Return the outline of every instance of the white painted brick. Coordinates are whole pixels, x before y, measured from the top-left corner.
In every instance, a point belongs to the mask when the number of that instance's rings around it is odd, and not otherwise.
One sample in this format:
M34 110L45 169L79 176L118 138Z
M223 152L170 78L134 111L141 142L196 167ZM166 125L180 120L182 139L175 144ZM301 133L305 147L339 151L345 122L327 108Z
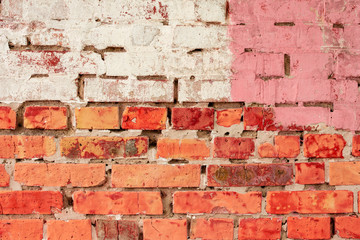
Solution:
M16 102L20 102L34 100L49 100L72 101L77 100L77 95L76 76L62 75L52 75L48 77L36 78L29 78L31 79L21 78L12 79L5 77L0 77L0 81L2 85L0 89L0 101L7 102L7 101Z
M131 32L131 25L101 25L90 29L88 33L86 33L82 41L84 45L93 46L99 49L104 49L107 47L123 47L129 43L129 36Z
M85 101L95 101L110 102L114 101L137 102L173 102L173 97L174 85L172 81L164 81L142 80L138 80L133 78L125 79L127 80L117 79L91 78L85 79L84 96Z
M179 89L178 98L179 102L225 102L230 100L230 93L231 85L229 80L197 80L183 79L179 79Z
M133 45L140 46L147 46L151 44L156 36L160 33L160 31L158 27L139 25L135 25L132 30L131 38L132 40Z
M211 26L177 26L174 33L173 46L175 47L198 48L217 48L222 47L227 45L227 26L221 26L213 25Z
M226 12L226 1L224 0L197 0L196 3L196 13L198 20L205 22L218 22L223 23L225 22Z
M172 23L175 19L175 23L178 22L189 22L194 21L196 20L195 11L195 5L194 1L190 0L180 0L182 1L177 0L173 0L168 2L169 10L169 18Z
M111 76L127 76L131 74L131 69L132 67L130 63L130 57L128 52L120 52L112 53L114 52L109 52L104 54L104 58L106 66L106 75Z

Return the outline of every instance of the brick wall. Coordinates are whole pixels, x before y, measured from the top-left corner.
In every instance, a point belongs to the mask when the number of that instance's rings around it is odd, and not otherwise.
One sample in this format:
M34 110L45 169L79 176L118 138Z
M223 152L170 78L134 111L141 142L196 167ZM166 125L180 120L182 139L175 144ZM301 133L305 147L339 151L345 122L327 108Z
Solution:
M91 240L173 240L194 239L223 240L246 239L359 239L360 167L360 0L108 0L1 0L0 40L0 239L9 240L68 240L72 239Z

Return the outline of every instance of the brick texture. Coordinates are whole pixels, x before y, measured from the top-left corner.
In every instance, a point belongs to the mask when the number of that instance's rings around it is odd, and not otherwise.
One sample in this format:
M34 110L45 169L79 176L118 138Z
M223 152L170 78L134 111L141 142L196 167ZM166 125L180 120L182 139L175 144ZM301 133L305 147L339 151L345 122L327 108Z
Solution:
M1 0L0 5L0 218L0 239L9 240L20 239L149 240L224 239L360 239L359 225L360 179L360 0L107 0L56 0Z

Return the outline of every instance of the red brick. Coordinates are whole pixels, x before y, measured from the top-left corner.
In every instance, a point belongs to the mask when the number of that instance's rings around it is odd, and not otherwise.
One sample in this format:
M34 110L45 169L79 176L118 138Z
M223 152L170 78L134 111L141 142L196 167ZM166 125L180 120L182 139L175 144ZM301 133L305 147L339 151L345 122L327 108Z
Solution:
M143 228L144 240L153 240L157 239L162 240L162 239L171 240L183 240L187 239L187 222L185 218L184 220L178 219L144 219L143 224Z
M259 239L263 240L280 239L281 234L282 220L279 218L261 218L257 219L251 218L247 218L249 219L241 219L239 220L239 224L238 239Z
M85 107L83 108L79 108L75 109L76 123L76 127L79 129L120 129L119 111L119 107Z
M40 158L50 156L54 154L56 150L56 145L53 137L43 136L20 136L2 135L0 138L0 143L3 147L0 151L0 158L18 158L22 159L27 158Z
M159 130L166 129L167 112L166 108L141 107L140 107L126 107L123 113L122 118L122 129L132 129L153 130Z
M12 219L7 220L3 219L4 220L0 220L0 239L5 240L25 239L38 240L42 240L43 238L43 220L41 219Z
M261 107L247 107L249 108L244 108L244 129L247 130L264 130L264 119L263 108Z
M360 183L360 162L330 162L329 173L329 180L330 180L329 184L332 185L359 185Z
M287 217L287 237L294 239L330 239L331 235L330 218L328 217Z
M275 146L279 158L294 158L298 156L300 152L300 137L298 136L275 136Z
M297 163L295 164L296 170L295 179L296 183L301 184L321 184L325 182L325 166L323 162L320 163L316 162L307 162L305 163Z
M233 164L227 165L209 165L207 175L207 185L217 187L227 187L250 186L268 186L287 185L292 183L293 169L291 164L243 164L239 165Z
M193 130L209 130L213 129L214 125L214 109L210 108L173 108L172 111L172 125L173 129L180 130L186 129Z
M9 174L7 173L5 169L5 165L1 164L0 165L0 187L5 187L9 186L10 178Z
M95 192L90 191L84 192L80 191L76 191L73 196L74 202L74 211L83 214L114 214L133 215L138 214L157 215L162 214L163 210L160 192L105 192L101 191Z
M139 238L140 233L139 228L136 222L135 221L121 220L119 221L118 222L118 227L119 239L124 240L138 240Z
M9 107L1 106L0 109L0 129L15 129L16 127L16 114L14 110L13 110Z
M356 157L360 157L360 135L355 135L354 137L353 135L352 148L352 155Z
M168 187L199 187L200 183L201 165L157 165L153 164L149 165L138 165L132 164L134 165L112 165L112 176L111 181L113 187L122 188L155 188L159 187L163 188Z
M192 239L201 239L216 240L220 239L225 240L233 240L234 228L234 220L232 219L210 218L211 219L200 218L196 218L198 219L193 219L191 222L190 237Z
M277 158L278 156L278 154L276 148L272 144L268 143L262 143L258 148L258 152L261 158Z
M353 212L353 193L350 191L344 191L341 190L337 191L295 191L289 192L283 191L267 192L267 201L266 212L273 214L286 214L294 212L301 213L346 213Z
M148 149L148 138L146 137L81 137L63 137L60 144L62 157L63 156L70 158L92 158L105 159L121 157L140 157L146 154Z
M97 239L102 240L119 240L117 239L126 240L138 240L139 238L139 228L136 222L135 221L125 220L118 220L120 221L112 220L102 220L98 219L97 221L96 219L96 229Z
M248 159L250 155L251 156L252 156L255 149L255 145L253 139L247 138L222 137L216 137L214 141L214 157L218 158L239 159Z
M42 163L16 163L15 165L14 180L24 185L31 186L66 186L70 184L74 187L89 187L96 186L100 185L105 182L105 164L64 164L48 163L50 164Z
M63 198L61 192L49 191L2 191L0 194L0 198L1 214L31 214L35 213L44 214L51 214L54 212L58 212L62 209L63 205Z
M31 129L55 129L53 130L67 129L67 107L45 106L31 106L25 108L24 117L24 127Z
M235 109L229 109L216 111L216 121L217 125L225 127L230 127L237 124L240 124L241 120L242 112L242 108L239 108Z
M359 239L360 237L360 227L359 229L360 224L360 220L358 217L354 216L341 216L335 218L335 230L340 237L348 239L349 238L355 239Z
M163 138L158 140L157 145L157 158L175 159L198 160L204 160L210 156L210 148L208 145L207 141L198 139L173 139Z
M91 227L91 223L90 219L85 219L87 220L71 220L67 221L55 220L48 220L47 223L47 234L48 240L67 240L72 239L91 240L92 238Z
M185 191L183 192L175 192L173 197L174 199L173 209L174 213L221 213L238 214L242 214L259 213L261 210L261 192L250 192L245 194L241 194L234 192L195 191Z
M344 139L341 135L337 134L306 134L304 138L304 153L305 157L324 158L343 158L342 152L344 147L346 143Z
M107 220L97 219L96 222L96 231L97 239L102 240L118 240L118 224L116 220Z

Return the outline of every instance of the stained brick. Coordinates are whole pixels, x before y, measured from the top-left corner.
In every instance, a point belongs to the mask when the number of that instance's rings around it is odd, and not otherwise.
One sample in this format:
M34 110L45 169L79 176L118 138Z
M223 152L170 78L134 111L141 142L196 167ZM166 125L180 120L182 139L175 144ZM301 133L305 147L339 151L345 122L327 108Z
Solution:
M144 240L163 239L174 240L178 240L187 239L187 223L185 218L184 220L178 219L144 219L143 225L144 239Z
M210 108L173 108L172 111L172 125L174 129L179 130L183 130L187 129L192 130L209 130L213 129L214 125L214 109Z
M322 162L312 162L306 163L308 162L304 163L297 163L295 164L296 174L295 173L296 178L295 179L296 183L301 184L321 184L325 182L325 164Z
M207 219L203 218L198 218L191 221L190 237L191 239L195 239L199 238L201 239L216 240L220 239L225 240L231 240L233 239L234 231L234 219L214 218Z
M227 213L242 214L259 213L261 210L261 192L250 192L245 194L241 194L234 192L225 192L205 191L207 192L199 191L187 191L185 192L175 192L173 196L174 200L174 207L173 209L174 213Z
M353 192L349 191L344 191L340 190L338 191L291 191L267 192L267 196L266 203L267 201L266 210L267 212L273 214L287 214L292 212L303 213L301 214L312 213L346 213L353 212Z
M137 225L136 221L124 220L120 220L119 222L118 220L118 225L119 239L128 240L138 240L140 235L140 232L138 224Z
M250 107L248 108L244 108L244 129L247 130L263 130L264 128L264 119L263 108L259 107Z
M247 138L222 137L216 137L214 141L214 157L219 158L240 159L248 159L253 153L255 149L255 145L253 139Z
M258 152L260 156L260 157L265 158L277 158L278 156L277 150L276 150L275 146L270 143L262 143L258 148Z
M324 158L343 158L342 152L344 147L346 143L344 139L341 135L337 134L306 134L304 138L304 153L305 157Z
M216 121L217 125L225 127L230 127L237 124L240 124L241 120L242 112L242 108L238 108L236 109L228 109L217 111L216 112Z
M301 218L297 217L288 217L287 220L288 233L287 234L288 238L295 239L331 239L330 217L305 217Z
M163 138L158 140L157 145L157 155L156 153L157 158L175 159L198 160L203 160L210 157L210 148L208 145L207 141L199 139L173 139Z
M292 183L292 164L245 164L239 165L232 164L228 165L209 165L207 174L208 186L223 187L253 186L266 186L287 185Z
M167 108L139 107L128 107L123 111L122 122L122 129L132 129L153 130L157 130L166 129L167 112Z
M298 156L300 152L300 137L298 136L275 136L275 146L279 158L294 158Z
M360 135L355 135L354 137L353 135L352 146L352 155L356 157L360 157Z
M239 220L239 224L238 239L264 239L262 240L269 239L280 239L281 233L282 220L279 218L261 218L255 219L250 218L246 219L241 219Z
M83 108L79 108L75 109L76 125L78 129L120 129L119 112L119 107L85 107Z
M116 240L120 239L125 240L138 240L139 236L139 229L138 225L136 221L126 220L102 220L98 219L97 221L96 219L96 229L97 239L106 240Z
M74 204L74 211L83 214L99 214L103 215L110 214L136 215L137 214L158 215L162 214L163 210L160 193L161 192L94 192L89 191L87 192L77 191L73 194Z
M16 114L14 110L13 110L9 107L1 106L0 109L0 129L15 129L16 127Z
M360 238L360 230L359 228L360 220L358 217L354 216L340 216L335 218L335 230L338 235L343 238L347 238L358 239Z
M24 117L24 127L31 129L53 129L58 130L67 128L67 107L45 106L31 106L25 108Z
M76 239L91 240L92 238L91 227L91 223L90 219L86 219L88 220L71 220L67 221L55 220L48 220L47 223L47 236L49 240L54 240L52 239L61 240Z
M7 219L9 220L2 219L4 220L0 220L0 237L2 240L23 239L42 240L43 238L43 220L41 219Z
M112 165L112 177L111 181L113 187L122 188L135 188L178 187L199 187L200 183L200 165L142 165Z
M9 186L10 181L10 177L8 173L7 173L5 169L5 165L1 164L0 167L0 187L5 187Z
M44 214L50 214L55 213L61 211L63 204L63 198L61 192L49 191L1 191L0 196L1 214L31 214L35 213Z
M127 157L140 157L147 153L148 147L148 137L128 137L124 138L120 137L62 137L60 144L62 157L63 156L70 158L97 158L102 159L106 158Z
M31 186L66 186L70 184L74 187L87 187L96 186L100 185L105 182L105 164L64 164L48 163L50 164L42 163L16 163L15 165L14 180L24 185Z

